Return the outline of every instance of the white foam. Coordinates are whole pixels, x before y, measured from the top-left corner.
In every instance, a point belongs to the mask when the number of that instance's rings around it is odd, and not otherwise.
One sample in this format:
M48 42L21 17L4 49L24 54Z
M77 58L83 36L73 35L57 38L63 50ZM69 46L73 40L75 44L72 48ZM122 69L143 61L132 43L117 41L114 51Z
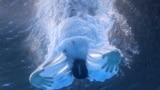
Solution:
M114 24L114 20L112 19L113 11L113 7L112 5L114 0L113 1L109 0L49 0L45 1L41 0L42 1L37 2L37 8L38 6L36 18L40 19L38 23L44 28L43 32L45 31L48 41L49 39L49 44L47 44L47 54L45 55L45 59L44 63L37 69L42 69L43 67L46 71L41 74L44 76L50 76L54 77L53 81L56 82L51 86L53 87L48 87L48 90L53 89L58 89L72 84L73 79L74 79L72 75L68 74L71 71L69 70L71 66L68 64L66 60L70 61L63 54L61 58L57 59L56 58L62 55L62 50L58 49L57 49L60 45L61 44L62 48L67 47L66 43L62 43L64 41L68 38L81 37L88 38L85 40L89 43L89 47L87 61L87 67L89 71L89 80L92 81L94 80L103 82L107 79L108 79L117 74L117 71L113 70L112 72L106 72L106 70L101 68L103 64L107 62L107 60L102 60L102 55L109 52L118 49L114 46L110 45L108 33L112 28ZM79 56L75 53L80 51L74 51L73 52L71 48L70 51L75 56Z

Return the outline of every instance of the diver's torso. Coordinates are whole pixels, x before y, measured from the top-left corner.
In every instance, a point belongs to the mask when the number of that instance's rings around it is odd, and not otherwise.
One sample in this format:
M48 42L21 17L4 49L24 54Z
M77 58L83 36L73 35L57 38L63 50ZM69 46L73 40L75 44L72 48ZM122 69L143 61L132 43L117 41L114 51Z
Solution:
M63 21L58 27L57 31L59 35L58 36L59 40L60 39L59 41L65 40L66 38L70 38L78 36L85 37L94 41L96 41L98 38L97 32L97 28L93 25L86 20L82 17L74 16L76 17L71 17Z

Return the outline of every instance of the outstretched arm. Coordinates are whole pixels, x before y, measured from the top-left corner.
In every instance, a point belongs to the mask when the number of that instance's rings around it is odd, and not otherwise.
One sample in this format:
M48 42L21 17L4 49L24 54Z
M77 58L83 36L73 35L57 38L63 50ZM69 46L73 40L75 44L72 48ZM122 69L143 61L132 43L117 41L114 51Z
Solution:
M112 51L108 53L103 55L103 59L108 61L102 66L102 70L104 67L106 70L106 72L117 72L119 68L119 64L121 59L121 55L119 51Z
M36 87L41 88L45 90L47 88L45 86L51 87L54 82L52 81L53 79L53 77L44 77L39 74L42 73L44 70L43 69L36 72L33 72L30 76L30 83Z
M119 50L116 49L112 50L111 52L111 50L107 52L98 50L97 51L93 51L89 54L88 59L89 76L88 80L89 79L91 81L95 80L98 81L104 82L105 80L110 78L116 74L117 74L119 66L119 65L121 58L121 54Z
M32 85L38 88L42 88L42 89L46 90L46 87L51 87L52 86L54 82L53 81L53 77L49 77L41 76L41 73L44 72L44 69L47 69L45 68L57 59L61 59L59 60L63 59L63 55L62 54L58 56L58 54L55 60L55 58L56 54L53 54L49 56L49 60L47 60L40 65L30 76L29 80ZM57 64L56 62L55 64ZM52 58L54 59L51 59Z
M64 53L58 53L56 52L48 56L48 60L47 60L40 65L30 76L29 80L32 85L38 88L40 88L44 90L46 90L48 88L54 88L52 87L55 83L55 81L53 77L48 77L48 75L55 73L59 70L60 67L64 66L64 64L61 64L65 58L63 54ZM43 73L42 75L40 74ZM53 67L54 65L54 69ZM44 77L43 75L44 73Z

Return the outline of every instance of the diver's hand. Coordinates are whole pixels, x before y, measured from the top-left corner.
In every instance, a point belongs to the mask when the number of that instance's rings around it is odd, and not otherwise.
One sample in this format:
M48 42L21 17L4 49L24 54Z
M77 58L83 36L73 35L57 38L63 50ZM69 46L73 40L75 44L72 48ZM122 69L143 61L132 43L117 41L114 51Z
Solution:
M121 61L121 56L119 51L113 51L108 53L103 55L103 59L108 61L102 66L102 70L104 68L106 68L106 72L114 72L118 71L119 67L120 59Z
M44 77L39 74L45 70L41 70L39 71L38 71L33 74L32 75L30 79L31 84L39 88L41 88L45 90L47 88L44 86L51 87L53 83L52 79L54 78L50 77Z

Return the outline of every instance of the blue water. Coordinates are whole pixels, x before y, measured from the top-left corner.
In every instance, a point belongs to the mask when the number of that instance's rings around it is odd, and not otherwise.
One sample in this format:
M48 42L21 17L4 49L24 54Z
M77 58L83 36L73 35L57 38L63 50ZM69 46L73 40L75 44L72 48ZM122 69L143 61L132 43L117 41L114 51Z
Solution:
M87 21L90 25L86 27L82 24L80 28L91 28L95 26L102 30L102 31L98 33L101 37L105 37L102 41L102 38L96 40L102 42L98 48L102 48L101 45L106 45L106 47L111 46L115 47L121 51L123 55L122 61L120 67L119 73L114 77L102 83L96 82L90 82L86 80L75 80L72 85L64 88L64 90L69 89L73 90L74 89L79 88L82 90L87 90L93 88L96 90L107 90L105 89L113 86L116 82L117 77L121 78L125 76L125 71L122 70L125 68L130 72L130 67L132 70L132 64L135 60L134 55L138 54L138 44L135 39L135 36L132 31L134 27L129 24L125 15L118 12L118 11L114 5L114 1L108 1L106 2L102 0L97 2L93 0L87 2L82 0L80 3L75 0L69 0L61 1L56 0L40 1L26 1L20 0L10 1L0 0L0 26L1 24L0 31L0 43L1 54L0 52L1 59L0 68L2 71L0 74L2 78L0 80L0 89L5 90L39 90L31 85L29 82L29 75L52 54L52 51L56 45L56 43L60 42L62 38L54 38L60 34L65 32L59 32L57 28L65 28L63 24L68 18L76 16L83 18ZM130 3L122 1L121 3L128 5L132 9L134 5ZM100 19L103 23L95 20ZM148 67L154 67L149 65ZM152 78L152 74L150 77Z

